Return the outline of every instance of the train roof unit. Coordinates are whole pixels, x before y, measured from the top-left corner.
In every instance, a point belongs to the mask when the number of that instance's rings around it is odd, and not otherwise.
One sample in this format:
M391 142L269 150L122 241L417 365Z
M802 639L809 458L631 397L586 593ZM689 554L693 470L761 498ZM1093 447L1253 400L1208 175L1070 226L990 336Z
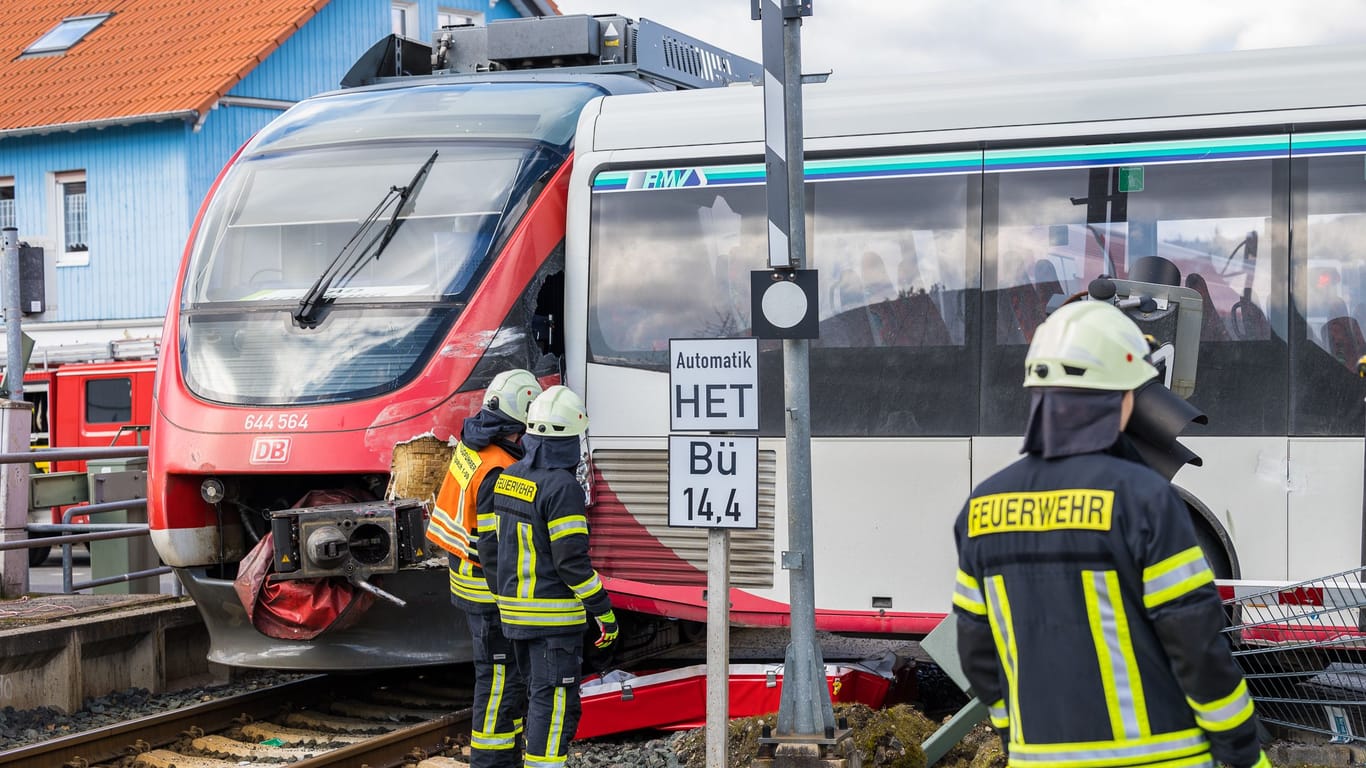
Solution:
M618 74L636 77L664 90L692 89L724 86L740 82L761 82L763 69L759 64L647 19L634 20L620 15L579 15L498 20L483 26L467 25L437 29L431 45L397 35L387 36L361 56L342 80L343 88L369 85L403 77L438 76L489 79L490 75L552 70L560 74Z

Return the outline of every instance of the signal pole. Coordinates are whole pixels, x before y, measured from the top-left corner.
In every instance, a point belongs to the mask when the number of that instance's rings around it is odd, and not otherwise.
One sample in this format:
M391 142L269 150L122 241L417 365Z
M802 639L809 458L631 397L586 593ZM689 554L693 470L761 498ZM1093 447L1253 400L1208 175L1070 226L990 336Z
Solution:
M4 310L7 344L5 378L7 389L4 400L0 400L0 451L15 452L28 450L31 415L31 406L23 400L24 358L21 351L23 338L20 326L19 249L18 230L8 226L0 231L0 238L3 242ZM28 465L15 463L0 466L0 541L8 542L27 539ZM17 598L29 591L28 549L17 549L0 552L0 597Z
M836 741L835 723L820 650L815 641L814 548L811 495L809 339L815 335L815 275L803 269L806 255L804 168L800 47L801 18L812 14L812 0L752 0L752 16L762 23L769 262L770 272L755 275L755 328L759 328L760 315L784 330L776 336L783 338L789 540L780 562L789 575L791 639L786 651L776 737L766 733L761 740L760 758L777 760L823 758Z

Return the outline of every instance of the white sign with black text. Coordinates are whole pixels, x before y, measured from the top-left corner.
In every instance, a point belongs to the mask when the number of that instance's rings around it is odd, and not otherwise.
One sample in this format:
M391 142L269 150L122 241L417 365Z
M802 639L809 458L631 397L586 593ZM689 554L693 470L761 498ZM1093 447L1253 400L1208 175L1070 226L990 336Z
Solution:
M754 437L671 435L669 439L669 484L668 523L670 527L735 528L753 529L758 527L758 439Z
M759 428L758 399L758 338L740 338L736 339L670 339L670 431L712 431L755 430Z

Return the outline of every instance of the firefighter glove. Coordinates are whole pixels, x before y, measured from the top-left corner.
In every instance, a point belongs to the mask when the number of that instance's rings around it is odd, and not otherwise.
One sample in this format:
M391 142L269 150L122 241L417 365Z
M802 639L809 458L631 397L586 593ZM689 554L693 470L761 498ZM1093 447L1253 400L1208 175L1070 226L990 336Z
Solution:
M594 643L595 648L605 648L611 645L616 639L618 635L619 629L613 610L608 610L607 612L594 617L600 630L600 636Z

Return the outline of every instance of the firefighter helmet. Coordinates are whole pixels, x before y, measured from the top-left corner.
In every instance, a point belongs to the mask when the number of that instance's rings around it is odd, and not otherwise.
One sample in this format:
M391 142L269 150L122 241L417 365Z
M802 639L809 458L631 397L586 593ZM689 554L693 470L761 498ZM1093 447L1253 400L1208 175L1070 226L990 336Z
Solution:
M588 418L583 401L574 391L564 386L556 385L547 389L533 401L528 412L528 429L532 434L549 437L569 437L583 434L588 426Z
M1148 359L1149 345L1137 325L1118 308L1105 301L1079 301L1059 307L1036 331L1025 360L1025 387L1065 387L1130 392L1159 373Z
M491 410L499 411L523 424L527 423L529 406L543 390L533 373L523 369L511 369L496 375L485 392L483 406Z

